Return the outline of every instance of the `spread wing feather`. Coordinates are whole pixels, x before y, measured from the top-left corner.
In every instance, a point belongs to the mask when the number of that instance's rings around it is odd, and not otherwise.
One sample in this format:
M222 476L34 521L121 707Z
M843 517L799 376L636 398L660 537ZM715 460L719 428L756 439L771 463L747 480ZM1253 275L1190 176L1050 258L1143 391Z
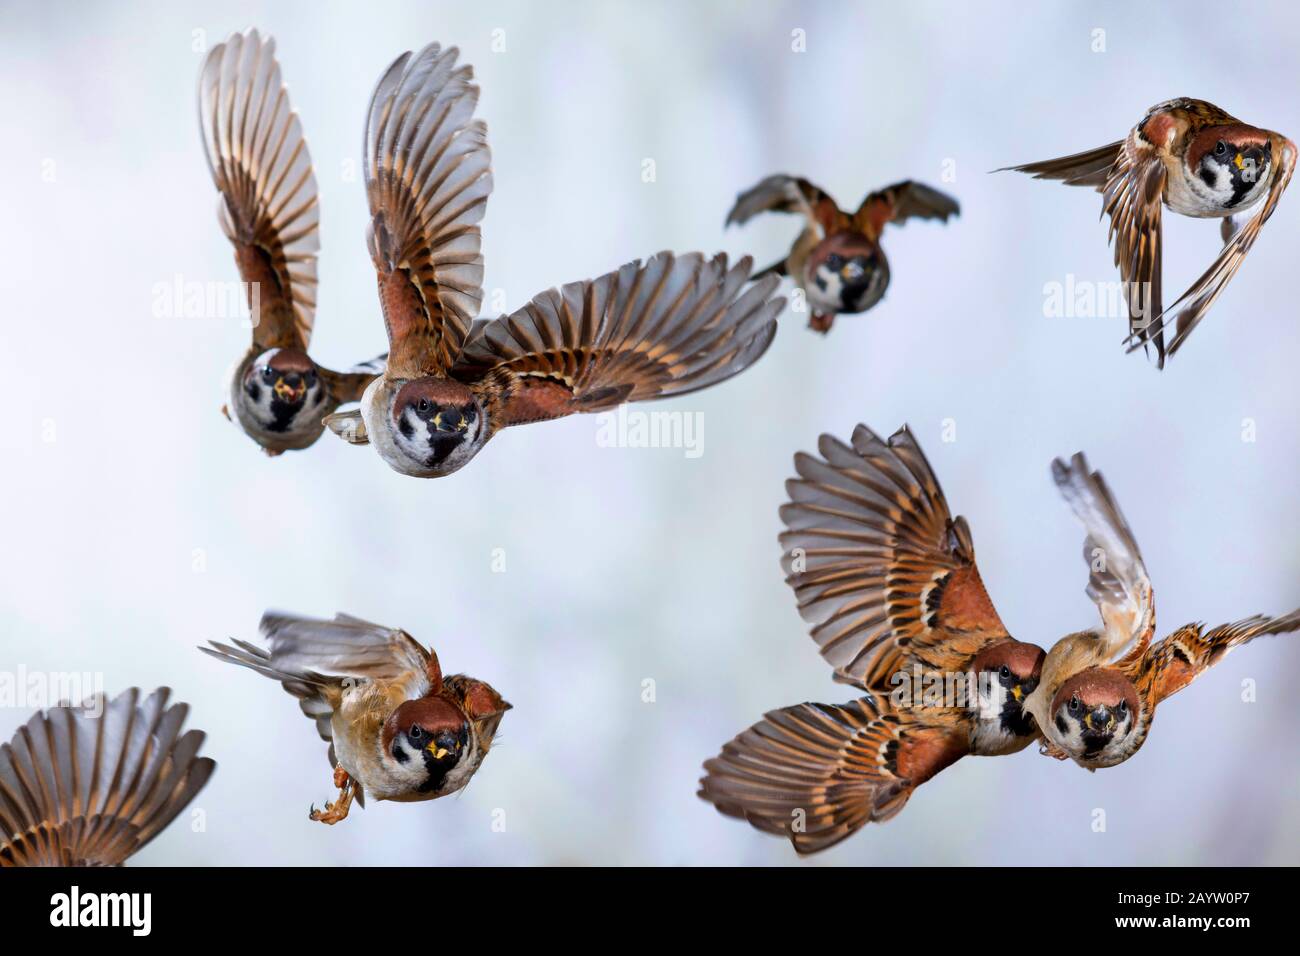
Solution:
M677 256L664 251L643 263L636 260L609 274L540 294L521 310L477 327L451 374L467 382L495 375L507 382L502 424L511 425L612 408L624 402L682 395L721 382L753 364L770 345L784 299L771 297L780 279L771 275L746 286L752 263L748 256L729 268L724 254L707 261L699 253Z
M479 227L492 186L486 125L472 118L479 94L470 66L456 66L458 50L431 44L416 54L405 53L390 66L375 88L366 122L364 168L371 215L367 243L378 274L380 295L390 344L389 369L396 378L411 378L445 372L457 356L481 304L483 267Z
M892 222L901 224L912 218L947 220L960 213L959 203L950 196L924 184L910 180L896 183L868 194L863 200L854 216L854 225L859 231L873 239L878 239L885 225Z
M828 234L848 225L850 219L839 210L834 200L823 190L806 179L783 174L776 174L767 177L738 196L726 219L726 225L742 225L761 212L778 212L802 215L813 226Z
M1068 463L1058 459L1052 462L1052 473L1058 488L1085 529L1084 556L1090 570L1086 593L1098 606L1104 625L1093 655L1098 662L1109 660L1132 642L1132 655L1141 655L1149 644L1155 625L1155 613L1151 583L1136 541L1115 500L1100 473L1091 471L1085 456L1077 452Z
M954 672L965 670L973 656L989 644L1009 637L985 590L977 568L970 531L964 519L952 518L939 484L910 431L905 426L886 441L859 424L849 446L826 434L819 441L820 457L801 453L794 458L798 477L786 482L790 501L779 512L787 529L780 537L788 583L794 588L800 611L827 661L836 669L836 679L887 694L893 673L912 666Z
M1183 689L1234 649L1258 637L1300 630L1300 609L1276 618L1259 615L1205 631L1201 624L1186 625L1153 645L1141 659L1132 662L1124 669L1138 688L1142 698L1156 704Z
M225 234L235 246L237 263L257 306L253 337L256 348L293 347L305 350L310 342L316 304L319 213L317 186L310 157L297 114L293 113L274 53L274 40L252 30L232 37L210 50L200 73L198 96L200 124L207 162L220 195L219 218Z
M205 736L198 729L180 733L189 708L181 702L168 707L169 688L159 688L141 703L139 689L132 688L109 703L102 695L79 707L64 705L36 715L0 750L0 866L69 866L118 865L145 846L183 810L205 784L216 766L210 758L196 756Z
M918 711L896 711L867 697L844 706L808 703L772 711L723 747L720 755L706 762L699 795L726 815L744 819L763 832L786 836L799 853L812 853L835 845L869 822L887 821L903 808L915 788L967 752L965 731L926 718Z

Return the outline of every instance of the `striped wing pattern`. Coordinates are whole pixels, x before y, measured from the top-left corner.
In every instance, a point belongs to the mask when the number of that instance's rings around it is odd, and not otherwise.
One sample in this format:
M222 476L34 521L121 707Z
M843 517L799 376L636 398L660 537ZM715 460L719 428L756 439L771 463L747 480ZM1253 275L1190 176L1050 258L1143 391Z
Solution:
M787 481L788 502L780 510L787 529L780 537L787 580L795 591L801 616L812 625L811 634L841 681L888 694L892 674L914 664L928 670L959 671L987 644L1009 637L979 577L970 531L963 518L952 518L938 482L910 431L905 426L886 441L861 424L847 445L830 435L821 436L818 456L801 453L794 458L798 477Z
M181 731L189 706L179 703L167 706L170 689L160 687L141 702L139 689L133 688L110 702L100 697L81 707L59 706L34 716L0 751L0 866L108 866L121 864L153 839L186 807L205 784L216 766L211 759L196 756L205 735L197 730Z

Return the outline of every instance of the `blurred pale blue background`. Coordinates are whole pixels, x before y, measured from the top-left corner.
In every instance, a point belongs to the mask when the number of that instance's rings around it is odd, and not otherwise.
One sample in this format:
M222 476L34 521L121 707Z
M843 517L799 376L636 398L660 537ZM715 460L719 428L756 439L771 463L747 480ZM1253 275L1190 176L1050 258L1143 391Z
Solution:
M693 795L701 761L768 708L809 699L846 700L806 636L778 567L777 510L793 452L864 420L881 432L912 424L957 510L970 517L987 585L1013 634L1042 643L1092 622L1077 527L1048 480L1049 459L1083 448L1106 474L1133 524L1154 578L1163 631L1196 618L1214 623L1300 604L1295 263L1300 197L1288 195L1222 300L1165 373L1121 351L1122 320L1044 318L1045 283L1115 280L1096 194L986 171L1119 139L1151 103L1180 94L1206 98L1259 125L1300 134L1292 74L1300 11L1261 1L1227 17L1219 4L490 3L9 5L0 13L1 267L5 545L0 552L0 669L101 670L109 687L172 685L221 766L202 796L207 832L176 825L136 859L140 864L794 863L789 845L723 818ZM596 274L658 249L753 252L764 264L783 252L798 224L776 217L723 233L733 194L774 170L808 175L849 206L868 190L910 176L955 192L964 210L952 225L912 224L886 237L895 279L882 305L819 339L789 315L767 357L733 383L659 407L704 413L704 454L598 447L596 420L579 418L505 433L465 472L434 483L399 477L369 452L325 438L314 449L269 461L218 413L222 375L248 338L231 320L153 318L156 283L235 279L195 123L196 45L255 24L272 35L318 169L324 229L315 357L334 366L376 354L385 344L363 234L367 211L355 168L371 84L396 54L434 39L459 46L478 74L497 182L483 226L487 284L511 310L548 285ZM1300 640L1291 635L1251 645L1166 706L1138 759L1095 776L1035 755L964 761L923 788L900 817L814 859L813 863L1300 863ZM489 679L514 703L499 745L463 796L420 806L374 804L333 830L308 822L307 807L332 795L323 744L276 684L202 657L193 646L210 638L254 637L260 612L270 606L323 615L340 609L406 628L438 649L446 668ZM1167 230L1166 291L1182 290L1218 251L1216 226L1177 218ZM0 709L5 739L28 712ZM1257 702L1241 702L1244 679L1257 681ZM806 31L806 53L791 52L792 30ZM1107 811L1106 833L1092 831L1094 808Z

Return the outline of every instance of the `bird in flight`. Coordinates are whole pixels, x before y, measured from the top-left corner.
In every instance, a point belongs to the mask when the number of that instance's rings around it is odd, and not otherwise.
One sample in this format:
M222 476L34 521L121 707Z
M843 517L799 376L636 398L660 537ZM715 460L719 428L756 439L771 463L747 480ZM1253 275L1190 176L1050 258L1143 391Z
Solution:
M1178 98L1154 105L1124 139L1093 150L1007 169L1098 190L1103 196L1103 214L1110 217L1109 233L1124 286L1130 321L1129 349L1154 347L1158 367L1176 353L1226 287L1273 213L1294 172L1297 145L1281 134L1246 124L1204 100ZM1162 294L1163 210L1165 206L1184 217L1220 219L1223 247L1211 266L1171 306L1164 307ZM1242 214L1255 207L1258 211L1247 222ZM1172 322L1172 337L1165 343Z
M327 427L352 444L371 444L388 466L405 475L429 478L449 475L464 466L504 427L617 408L622 403L681 395L716 384L751 366L770 345L784 300L772 297L779 280L770 276L749 284L751 259L729 266L725 256L662 253L601 276L543 292L517 312L490 320L477 318L483 295L479 227L493 182L485 123L473 117L479 91L469 66L457 64L458 50L434 44L397 58L380 79L372 96L364 136L364 174L371 215L367 243L375 268L389 347L386 369L365 389L359 409L329 415Z

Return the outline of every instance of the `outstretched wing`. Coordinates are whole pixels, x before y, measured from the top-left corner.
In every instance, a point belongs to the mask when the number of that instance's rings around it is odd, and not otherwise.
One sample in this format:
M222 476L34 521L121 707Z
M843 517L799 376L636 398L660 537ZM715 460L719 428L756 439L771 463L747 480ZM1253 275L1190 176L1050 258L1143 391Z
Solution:
M826 192L808 180L783 174L775 174L766 178L738 196L726 219L726 225L736 224L741 225L761 212L778 212L802 215L810 225L819 229L824 236L849 226L849 219Z
M1171 355L1176 352L1220 295L1254 244L1264 224L1273 213L1295 170L1297 152L1295 143L1274 133L1272 161L1276 172L1268 195L1259 212L1229 239L1213 264L1158 320L1156 328L1163 328L1170 315L1176 315L1176 330L1169 349Z
M970 531L963 517L952 518L939 484L910 431L905 426L885 441L864 425L858 425L848 446L828 434L820 437L819 457L803 453L794 456L798 477L786 482L789 499L779 512L787 528L780 536L787 582L794 588L800 612L827 661L836 669L836 679L888 695L891 675L915 664L927 670L962 671L984 646L1010 637L987 595L978 570Z
M219 216L223 230L233 244L242 279L249 287L250 305L255 306L253 340L257 348L290 347L306 350L310 340L316 307L319 213L317 187L307 146L274 55L274 40L252 29L212 48L204 62L198 88L199 117L206 157L221 198Z
M1156 347L1158 364L1163 366L1165 351L1162 330L1156 321L1162 310L1161 203L1167 171L1158 154L1158 146L1138 136L1136 130L1125 139L1102 147L1055 159L1006 168L1042 179L1059 180L1069 185L1093 187L1103 194L1103 214L1110 217L1109 237L1115 244L1115 264L1120 268L1128 306L1131 336L1142 346L1149 340ZM1154 111L1172 104L1159 104Z
M389 371L394 378L407 379L445 372L458 354L481 303L483 266L479 227L492 186L485 123L472 118L479 94L470 66L456 66L458 50L433 43L413 55L409 51L396 59L379 81L372 97L366 124L364 170L371 215L367 243L377 271L380 297L390 344Z
M723 747L721 754L705 763L699 794L725 815L745 819L759 831L788 837L798 853L811 853L833 846L869 822L887 821L903 808L914 789L968 752L967 730L956 722L945 722L921 711L897 711L868 697L843 706L808 703L772 711Z
M725 254L706 261L698 252L678 257L664 251L645 262L635 261L610 274L540 294L521 310L477 327L451 374L469 383L495 376L503 384L505 399L498 421L507 426L611 408L625 402L682 395L721 382L750 366L764 353L776 332L776 317L786 300L771 297L780 279L769 275L746 286L752 263L747 256L729 269Z
M900 182L871 193L865 197L853 217L855 228L872 239L878 239L885 225L892 222L900 224L911 218L938 219L945 222L952 216L960 214L960 207L956 200L946 194L918 182L908 180Z
M1281 617L1273 618L1260 615L1205 631L1200 624L1186 625L1150 647L1149 652L1125 668L1127 674L1137 687L1142 698L1154 705L1186 687L1235 648L1261 636L1300 631L1300 609Z
M108 866L121 864L161 832L202 789L216 766L211 759L197 756L205 735L196 729L180 733L189 708L181 702L168 707L169 688L159 688L141 703L139 690L133 687L109 703L102 695L79 707L63 705L35 715L0 751L0 866Z
M1162 199L1167 175L1165 166L1155 147L1145 140L1138 141L1136 131L1129 136L1109 172L1103 187L1103 212L1110 217L1109 239L1114 243L1115 264L1119 267L1129 310L1130 332L1138 342L1150 341L1156 349L1158 366L1163 367L1165 356L1163 328L1155 321L1162 311Z
M1091 471L1085 456L1077 452L1068 463L1058 459L1052 462L1052 473L1059 490L1085 528L1084 556L1090 570L1086 592L1097 605L1105 626L1093 655L1097 661L1108 661L1132 643L1130 658L1136 658L1146 651L1156 624L1151 583L1136 541L1115 500L1100 473Z

